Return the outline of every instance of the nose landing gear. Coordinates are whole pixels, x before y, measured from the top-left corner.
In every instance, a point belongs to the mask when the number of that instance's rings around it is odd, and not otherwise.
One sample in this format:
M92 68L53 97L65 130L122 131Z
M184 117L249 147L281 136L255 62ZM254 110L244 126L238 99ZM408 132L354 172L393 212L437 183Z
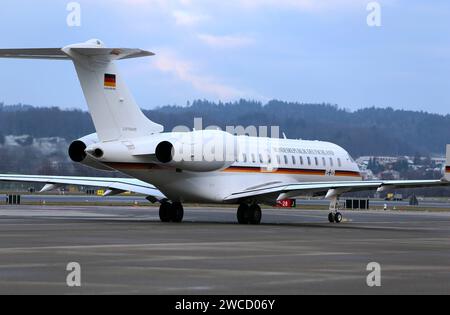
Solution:
M341 213L339 212L334 212L336 213L331 212L328 216L328 219L330 223L341 223L343 219L343 217Z
M328 216L328 219L330 223L341 223L343 219L343 215L339 212L339 196L336 196L331 200L329 209L331 211Z

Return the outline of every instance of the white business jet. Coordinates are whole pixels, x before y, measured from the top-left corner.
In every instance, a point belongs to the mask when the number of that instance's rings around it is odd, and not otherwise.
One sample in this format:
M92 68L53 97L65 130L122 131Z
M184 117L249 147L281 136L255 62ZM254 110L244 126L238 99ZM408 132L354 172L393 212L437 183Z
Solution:
M69 155L73 161L99 169L118 170L132 178L114 178L14 175L0 175L0 181L36 182L45 184L41 191L50 191L62 185L78 185L106 188L105 196L130 191L146 195L149 201L160 203L159 215L162 222L181 222L184 214L182 202L203 203L238 204L237 219L240 224L259 224L262 216L259 204L276 205L279 201L293 199L302 196L323 196L330 200L329 221L339 223L343 219L339 209L339 197L344 193L368 190L384 191L389 189L446 186L450 185L450 145L447 146L447 164L442 180L387 180L363 181L357 165L345 149L329 142L278 139L237 135L217 130L200 130L176 132L164 132L163 126L148 119L136 104L114 62L123 59L151 56L154 54L140 49L118 48L108 48L99 40L90 40L84 43L53 49L0 49L0 57L11 58L72 60L74 64L97 132L74 141L69 148Z

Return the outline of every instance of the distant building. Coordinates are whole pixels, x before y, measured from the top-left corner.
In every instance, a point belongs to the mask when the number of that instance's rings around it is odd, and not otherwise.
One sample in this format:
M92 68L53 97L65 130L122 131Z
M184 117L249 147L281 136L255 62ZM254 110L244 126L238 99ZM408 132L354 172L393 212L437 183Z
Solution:
M445 165L446 163L446 157L432 157L431 160L433 162L437 165Z
M365 168L367 169L360 169L361 171L360 170L361 175L364 180L374 180L379 179L373 174L372 170Z
M400 180L401 178L401 176L399 172L394 170L387 170L381 173L380 174L381 179L386 180Z
M401 156L403 157L385 156L362 156L355 160L359 164L363 164L367 165L368 164L370 160L374 159L381 165L392 164L397 162L401 159L408 158L408 157Z

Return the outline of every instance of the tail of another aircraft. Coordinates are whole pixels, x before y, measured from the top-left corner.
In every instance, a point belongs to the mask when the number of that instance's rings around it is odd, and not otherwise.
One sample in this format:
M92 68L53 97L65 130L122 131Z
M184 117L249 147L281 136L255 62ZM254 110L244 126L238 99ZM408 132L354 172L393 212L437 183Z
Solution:
M116 60L149 56L155 55L150 52L138 49L120 48L107 48L100 40L90 40L85 43L70 45L60 49L0 49L0 57L9 58L72 60L74 64L100 141L107 141L132 138L163 132L163 126L150 121L141 111L127 87L114 62Z
M446 148L446 163L444 173L445 171L444 176L445 180L450 181L450 143Z

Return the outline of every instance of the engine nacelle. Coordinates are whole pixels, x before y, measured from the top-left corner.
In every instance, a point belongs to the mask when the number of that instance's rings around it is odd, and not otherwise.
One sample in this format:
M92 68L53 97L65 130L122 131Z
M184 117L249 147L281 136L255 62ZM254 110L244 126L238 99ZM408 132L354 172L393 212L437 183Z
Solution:
M235 162L238 155L237 148L237 139L229 133L216 130L205 130L203 131L162 133L140 138L105 142L94 141L94 137L91 135L74 142L72 146L71 158L74 160L79 160L83 159L83 164L87 161L97 161L97 163L109 163L113 162L128 163L141 163L158 164L187 171L198 172L205 172L221 170L231 165ZM91 144L87 143L91 140Z
M109 167L105 166L97 161L86 153L86 148L89 146L100 142L96 133L91 134L76 140L71 143L69 147L68 152L70 159L74 162L80 163L87 166L98 169L112 171Z
M197 131L186 133L181 133L171 139L162 141L156 146L155 153L156 158L159 163L183 170L197 172L205 172L221 170L230 166L235 162L238 152L236 138L230 134L222 131L212 130L205 130L203 131Z

